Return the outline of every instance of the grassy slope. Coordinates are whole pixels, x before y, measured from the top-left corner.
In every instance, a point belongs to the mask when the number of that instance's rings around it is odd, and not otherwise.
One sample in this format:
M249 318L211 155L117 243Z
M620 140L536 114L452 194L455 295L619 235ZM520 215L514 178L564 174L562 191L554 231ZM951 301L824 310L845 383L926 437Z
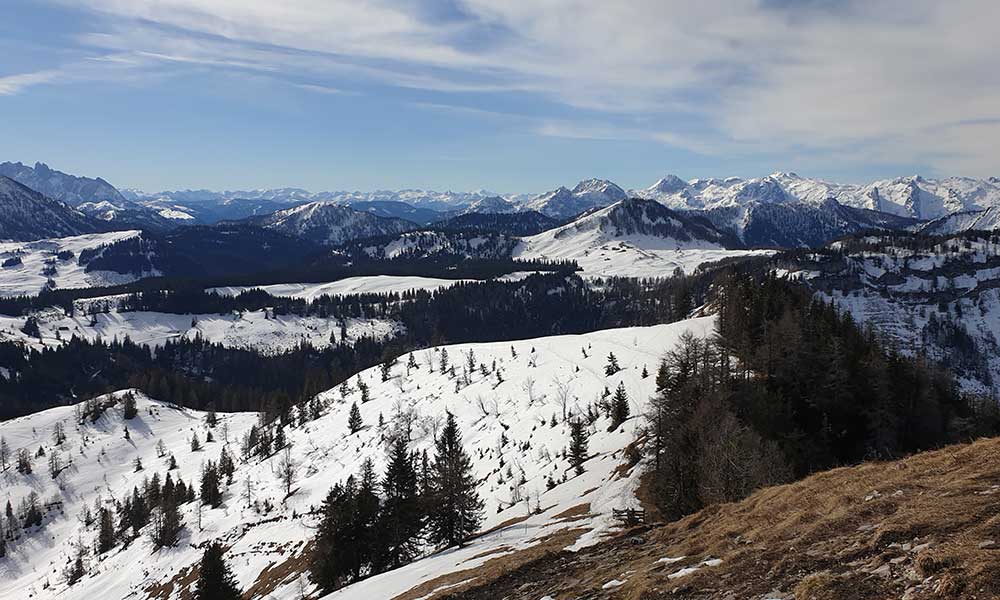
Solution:
M659 598L784 598L829 600L847 598L1000 598L1000 439L990 439L921 454L895 462L876 462L819 473L797 483L761 490L742 502L711 507L677 522L636 529L577 553L554 552L471 589L453 592L462 600L602 598L654 599Z

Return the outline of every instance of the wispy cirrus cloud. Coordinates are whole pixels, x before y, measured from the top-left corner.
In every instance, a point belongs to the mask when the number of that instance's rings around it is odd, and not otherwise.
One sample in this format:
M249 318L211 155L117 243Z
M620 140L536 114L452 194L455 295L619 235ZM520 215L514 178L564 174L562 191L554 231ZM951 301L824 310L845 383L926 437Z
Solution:
M41 84L52 82L58 80L62 74L59 69L50 69L34 72L17 74L5 76L0 76L0 95L11 95L19 93L30 87Z
M127 70L156 70L166 65L265 73L308 90L348 90L371 84L455 95L458 105L470 94L479 95L472 108L493 112L485 95L535 97L541 104L519 103L525 125L542 136L649 139L703 153L743 152L749 147L776 153L804 149L845 161L849 149L862 161L885 155L973 174L994 174L1000 158L984 140L994 136L1000 109L1000 77L995 67L1000 55L996 45L987 44L1000 17L1000 5L992 0L958 0L946 4L931 0L706 0L701 2L553 0L350 1L327 0L51 0L87 10L102 19L103 27L78 39L88 51L135 61L130 68L91 69L89 77L122 77ZM17 93L37 84L58 82L61 69L0 77L0 93Z

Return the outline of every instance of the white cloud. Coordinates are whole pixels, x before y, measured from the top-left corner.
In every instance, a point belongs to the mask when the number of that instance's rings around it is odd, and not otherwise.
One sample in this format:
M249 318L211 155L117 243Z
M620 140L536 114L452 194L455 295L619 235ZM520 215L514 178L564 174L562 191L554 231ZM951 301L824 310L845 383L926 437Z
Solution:
M45 70L34 72L11 75L0 77L0 96L16 94L32 86L50 82L56 80L60 75L60 70Z
M762 0L702 0L698 2L655 0L457 0L449 19L426 9L428 0L389 1L303 0L71 0L110 18L108 28L83 40L107 53L154 61L294 75L296 83L341 89L357 78L401 87L451 92L534 94L573 108L581 115L535 126L544 135L648 138L705 152L746 151L749 146L773 153L801 147L848 161L851 148L858 160L911 161L978 175L996 174L999 156L992 146L1000 116L1000 47L991 43L1000 14L996 0L885 0L825 2ZM0 93L13 93L54 75L26 74L0 79ZM614 125L630 114L643 117L635 127Z

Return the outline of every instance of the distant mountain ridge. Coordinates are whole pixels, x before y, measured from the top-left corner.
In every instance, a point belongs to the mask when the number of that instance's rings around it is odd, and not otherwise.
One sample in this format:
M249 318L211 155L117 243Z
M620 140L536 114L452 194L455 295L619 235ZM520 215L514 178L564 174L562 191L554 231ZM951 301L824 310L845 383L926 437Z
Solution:
M384 217L329 202L312 202L306 204L278 211L269 215L248 219L247 222L319 244L334 246L357 239L396 234L418 229L419 225L411 221L392 217Z
M0 176L0 240L28 241L49 238L70 236L101 231L102 225L81 212L60 201L48 197L6 176Z
M33 167L17 162L2 162L0 166L0 175L8 177L46 196L73 206L88 203L110 202L117 205L123 205L128 201L115 187L100 177L96 178L76 176L52 169L44 163L38 162Z
M713 209L745 204L752 201L775 204L793 202L819 205L831 197L844 206L874 210L917 219L933 219L956 212L984 209L1000 205L1000 179L993 177L985 179L954 177L935 179L914 176L876 181L868 184L843 184L802 177L794 173L779 172L760 178L693 179L687 182L671 174L643 190L632 190L631 194L657 200L676 209Z

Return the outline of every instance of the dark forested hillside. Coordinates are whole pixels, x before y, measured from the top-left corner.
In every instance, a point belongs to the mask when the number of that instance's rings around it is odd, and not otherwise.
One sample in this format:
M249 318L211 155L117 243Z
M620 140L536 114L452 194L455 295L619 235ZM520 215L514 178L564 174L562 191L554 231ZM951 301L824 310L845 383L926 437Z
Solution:
M818 470L875 458L890 458L1000 431L1000 414L993 402L960 395L952 374L922 357L909 358L884 345L872 332L860 329L850 316L813 297L807 288L767 275L738 275L727 273L720 277L711 303L717 311L717 336L714 340L686 339L665 358L657 376L658 393L649 418L656 496L666 516L679 517L712 503L738 500L759 487L799 477Z
M88 342L76 339L61 347L27 352L15 342L0 343L0 353L13 376L0 379L0 418L6 418L133 385L160 399L198 408L214 405L220 410L259 410L266 404L286 405L337 384L359 370L414 349L442 343L507 340L551 334L578 333L613 327L664 323L684 318L704 298L708 279L683 278L646 282L626 279L605 281L595 290L574 274L533 275L519 282L489 281L459 284L436 292L421 291L398 294L322 297L310 303L301 300L272 297L256 289L231 298L194 290L166 292L155 290L132 294L120 300L122 309L181 313L230 312L268 307L276 314L314 315L332 319L374 317L398 320L405 328L405 334L383 342L366 339L321 350L306 346L272 357L246 350L228 348L198 340L178 339L153 353L128 341Z

